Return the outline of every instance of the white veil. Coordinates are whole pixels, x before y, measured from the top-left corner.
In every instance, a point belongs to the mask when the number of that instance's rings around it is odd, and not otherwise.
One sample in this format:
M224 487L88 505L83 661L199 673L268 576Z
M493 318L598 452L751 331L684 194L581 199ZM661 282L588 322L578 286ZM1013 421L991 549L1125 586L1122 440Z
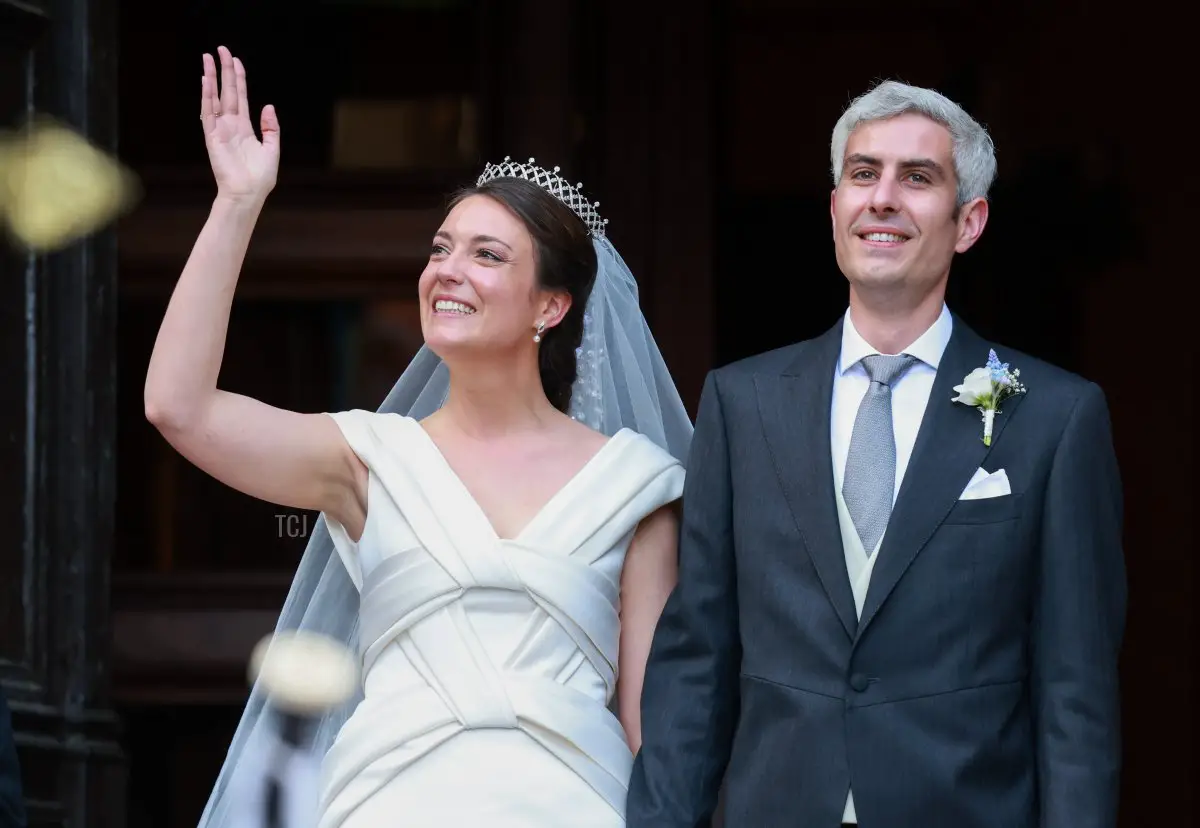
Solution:
M598 262L596 280L585 310L583 339L577 352L578 374L572 389L570 412L574 418L609 436L626 427L643 434L685 464L694 427L640 309L637 285L628 267L598 225L589 221ZM323 516L317 522L301 560L275 631L300 630L327 635L358 652L358 594L336 553ZM261 798L253 786L262 780L255 767L275 742L271 705L261 687L255 683L222 768L199 824L199 828L241 828L249 803ZM434 353L423 346L385 399L379 410L423 419L442 405L448 389L448 369ZM361 690L346 703L326 713L314 727L311 749L322 756L362 697Z

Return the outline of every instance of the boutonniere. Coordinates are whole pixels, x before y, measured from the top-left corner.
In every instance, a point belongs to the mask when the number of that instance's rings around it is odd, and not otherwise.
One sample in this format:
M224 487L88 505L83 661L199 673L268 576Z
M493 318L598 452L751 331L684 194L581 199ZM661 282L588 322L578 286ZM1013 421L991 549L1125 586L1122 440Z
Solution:
M975 407L982 413L984 426L983 443L990 447L995 415L1000 411L1000 403L1009 397L1026 392L1026 388L1019 381L1020 370L1010 370L1008 363L1001 363L995 351L990 349L987 365L974 370L964 378L963 383L952 388L958 394L952 401Z

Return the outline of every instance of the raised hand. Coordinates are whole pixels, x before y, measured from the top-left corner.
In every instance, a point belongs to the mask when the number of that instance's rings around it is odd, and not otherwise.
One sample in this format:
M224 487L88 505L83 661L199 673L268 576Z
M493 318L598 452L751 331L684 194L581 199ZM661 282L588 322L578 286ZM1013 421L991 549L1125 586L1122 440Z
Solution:
M236 200L263 200L275 186L280 152L279 125L273 105L263 107L260 122L262 140L258 139L250 119L245 69L240 60L232 56L228 49L222 46L217 49L222 69L219 92L214 58L204 53L201 104L201 117L209 159L217 183L219 195Z

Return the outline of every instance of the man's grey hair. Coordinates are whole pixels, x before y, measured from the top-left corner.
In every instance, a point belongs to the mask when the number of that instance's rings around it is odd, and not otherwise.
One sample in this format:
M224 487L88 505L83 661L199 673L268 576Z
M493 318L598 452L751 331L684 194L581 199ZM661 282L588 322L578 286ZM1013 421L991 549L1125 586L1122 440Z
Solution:
M986 130L957 104L936 91L887 80L853 100L834 127L831 143L831 162L834 187L840 184L847 142L852 131L862 123L887 119L911 112L923 115L945 126L950 132L953 143L953 159L957 183L957 202L960 207L973 199L987 196L996 175L996 162L993 142Z

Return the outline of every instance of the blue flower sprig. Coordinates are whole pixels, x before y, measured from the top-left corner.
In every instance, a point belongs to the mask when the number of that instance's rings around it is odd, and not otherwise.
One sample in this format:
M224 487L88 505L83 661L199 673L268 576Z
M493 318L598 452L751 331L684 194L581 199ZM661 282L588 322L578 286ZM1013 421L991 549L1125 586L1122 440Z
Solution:
M1001 362L994 349L990 349L986 365L975 369L965 377L963 383L953 388L957 395L952 401L977 408L982 413L984 426L983 441L985 445L990 446L992 437L995 415L1000 412L1000 402L1012 396L1025 393L1027 388L1019 381L1020 373L1019 369L1010 369L1009 363Z

